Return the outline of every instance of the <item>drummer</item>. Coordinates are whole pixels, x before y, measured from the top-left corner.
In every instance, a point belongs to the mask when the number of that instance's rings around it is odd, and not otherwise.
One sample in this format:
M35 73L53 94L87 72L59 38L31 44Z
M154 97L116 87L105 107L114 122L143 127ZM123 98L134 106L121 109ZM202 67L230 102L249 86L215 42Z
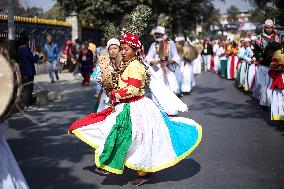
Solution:
M0 189L29 189L24 177L7 142L5 137L7 130L8 132L9 124L6 118L9 118L10 114L13 110L15 105L18 100L18 92L19 88L17 84L19 81L17 64L11 63L9 57L7 48L6 43L0 40L0 72L1 78L0 87L1 91L0 112Z
M34 106L34 104L32 96L33 90L34 76L36 73L34 63L38 63L37 62L44 57L39 57L39 55L38 54L34 55L32 53L28 46L28 36L24 35L21 35L18 42L19 42L19 47L17 53L17 62L20 68L21 73L22 77L23 88L22 91L22 97L24 105L24 111L31 112L29 111L34 111L36 110L36 106Z

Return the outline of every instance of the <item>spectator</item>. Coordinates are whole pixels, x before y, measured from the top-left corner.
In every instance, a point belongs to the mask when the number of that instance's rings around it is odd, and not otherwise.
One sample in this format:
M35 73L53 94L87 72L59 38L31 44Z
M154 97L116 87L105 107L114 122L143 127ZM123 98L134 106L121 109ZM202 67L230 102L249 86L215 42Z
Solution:
M48 34L47 37L47 42L44 46L44 52L47 58L47 63L49 76L51 80L51 83L55 83L54 76L55 74L56 79L59 80L58 69L59 71L59 54L58 47L57 43L54 43L50 34Z
M80 71L82 75L83 79L82 83L80 83L84 86L86 86L90 84L90 76L92 72L93 64L93 55L92 51L88 49L88 42L84 42L82 46L82 50L80 51L78 61L80 65Z
M34 75L36 74L35 69L34 63L37 63L39 59L43 59L41 58L37 54L34 56L31 51L28 47L28 37L23 35L22 35L19 40L19 47L17 53L17 62L19 65L22 77L23 86L22 95L23 102L25 106L23 111L35 111L36 107L33 105L33 101L32 97L33 89Z

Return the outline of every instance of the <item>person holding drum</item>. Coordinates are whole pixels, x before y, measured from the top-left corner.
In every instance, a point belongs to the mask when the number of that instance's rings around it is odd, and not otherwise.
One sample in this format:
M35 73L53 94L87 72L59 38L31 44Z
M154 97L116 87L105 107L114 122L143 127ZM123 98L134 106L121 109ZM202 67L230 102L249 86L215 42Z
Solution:
M7 48L6 43L0 40L0 87L1 91L0 100L0 189L29 189L25 179L12 152L7 142L5 135L9 128L9 124L7 120L13 111L19 99L21 92L21 76L18 65L11 61Z
M23 102L25 107L24 106L24 111L33 111L37 110L33 103L32 92L33 94L33 88L34 76L36 73L34 64L40 61L38 60L44 58L39 56L38 54L33 55L31 51L28 46L28 36L24 35L21 35L18 42L19 42L19 47L17 53L17 62L19 66L21 73L23 86L22 95Z

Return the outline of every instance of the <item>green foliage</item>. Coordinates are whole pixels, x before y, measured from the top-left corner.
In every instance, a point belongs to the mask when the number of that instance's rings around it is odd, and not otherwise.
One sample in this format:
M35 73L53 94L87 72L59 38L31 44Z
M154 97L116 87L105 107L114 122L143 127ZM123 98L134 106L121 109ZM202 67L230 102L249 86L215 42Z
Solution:
M42 18L49 19L64 20L65 20L65 17L64 10L62 10L62 8L57 2L52 8L47 11L43 13Z
M231 6L227 9L227 11L228 19L229 23L235 23L237 20L237 14L239 13L239 9L235 6L233 5Z
M21 4L19 0L12 0L14 11L14 15L19 16L29 16L30 13L28 12L27 11ZM8 0L0 0L0 14L8 14ZM36 8L39 9L41 8Z
M169 16L164 13L162 13L158 16L157 25L165 27L165 28L168 27L171 22L171 20L170 16Z
M118 27L117 27L112 23L108 24L104 29L104 35L106 39L106 40L110 40L112 38L119 38L120 34L120 31Z
M284 5L283 0L265 0L267 1L259 0L248 0L254 9L251 11L252 15L252 20L255 22L260 23L264 23L265 20L269 18L276 21L276 23L280 23L280 24L284 25Z
M125 32L132 33L136 35L141 37L147 29L147 28L149 25L150 18L152 14L151 8L145 5L140 5L136 7L130 15L126 16L126 22L124 23L123 30L124 28Z
M207 29L211 23L218 20L217 12L212 3L215 0L122 0L118 1L110 0L57 0L60 5L64 8L66 14L76 11L79 15L79 19L83 24L87 24L102 28L110 23L114 23L114 24L119 26L124 25L128 17L124 15L131 13L130 12L137 6L142 4L147 5L152 8L153 15L151 21L152 27L157 24L158 16L162 13L167 16L166 22L171 22L167 24L169 30L173 33L177 33L181 31L187 30L191 30L196 27L196 23L203 24Z

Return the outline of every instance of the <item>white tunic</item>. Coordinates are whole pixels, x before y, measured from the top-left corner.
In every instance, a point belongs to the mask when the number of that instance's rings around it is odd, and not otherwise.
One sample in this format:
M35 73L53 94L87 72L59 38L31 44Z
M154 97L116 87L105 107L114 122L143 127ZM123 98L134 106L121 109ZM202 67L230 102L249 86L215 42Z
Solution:
M170 69L166 68L166 75L164 74L160 64L156 65L159 69L160 70L156 71L159 76L163 78L166 85L168 85L171 90L176 94L180 93L179 92L179 86L176 74L172 71ZM173 60L175 63L176 69L181 69L179 68L180 64L180 56L178 55L176 47L173 41L168 41L169 45L169 60ZM156 42L155 42L151 44L151 45L145 60L146 60L146 63L150 65L150 62L156 60L154 61L159 61L159 57L157 52L156 49Z

